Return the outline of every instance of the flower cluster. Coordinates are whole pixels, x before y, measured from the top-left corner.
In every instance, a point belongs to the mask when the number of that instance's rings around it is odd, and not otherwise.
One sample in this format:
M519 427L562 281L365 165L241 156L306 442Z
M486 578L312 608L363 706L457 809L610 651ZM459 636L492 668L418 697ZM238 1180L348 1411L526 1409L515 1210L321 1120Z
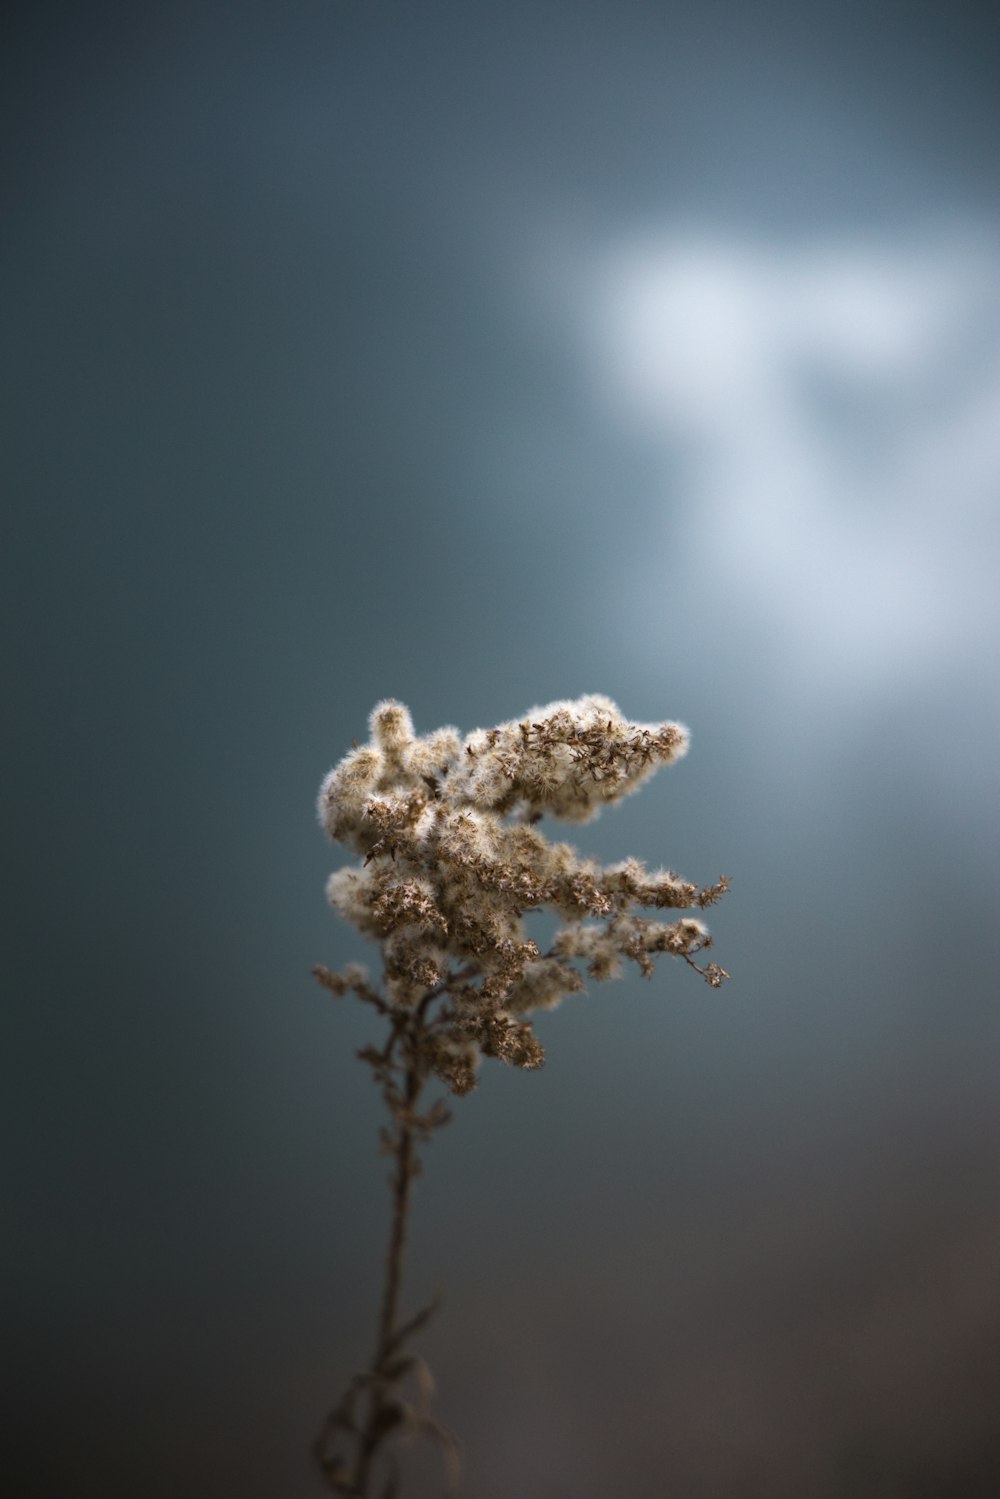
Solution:
M335 993L353 992L393 1018L419 1048L420 1071L434 1074L458 1095L471 1089L480 1055L496 1057L526 1069L541 1066L544 1052L527 1016L585 987L583 969L595 981L617 977L628 959L649 977L659 953L681 957L716 988L729 976L717 964L695 962L711 941L702 922L688 915L666 923L638 913L645 909L682 911L709 906L726 891L726 880L703 889L666 870L651 872L635 858L605 867L566 844L549 842L536 825L545 816L581 824L634 790L659 767L686 753L688 734L678 723L632 724L602 695L572 701L555 702L509 722L463 737L452 727L417 737L407 708L389 698L370 714L370 742L353 749L323 781L318 814L329 835L357 853L360 861L331 875L327 893L335 910L382 946L385 991L374 988L357 968L340 975L318 968L317 977ZM524 914L545 907L563 921L545 953L526 933Z

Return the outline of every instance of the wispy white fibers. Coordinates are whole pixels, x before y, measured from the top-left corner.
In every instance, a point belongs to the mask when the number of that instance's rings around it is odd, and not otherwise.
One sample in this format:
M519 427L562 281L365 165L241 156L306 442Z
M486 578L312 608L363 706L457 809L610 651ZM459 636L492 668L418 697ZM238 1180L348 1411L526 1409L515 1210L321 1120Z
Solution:
M775 669L788 679L819 673L827 689L869 693L890 678L915 683L952 666L962 671L987 657L1000 615L1000 238L986 232L939 231L893 239L844 236L768 245L731 235L667 235L622 241L597 258L578 317L586 327L597 398L612 421L641 441L662 446L670 553L676 558L680 523L685 571L712 577L729 619L740 617L759 633ZM636 560L652 597L662 562L654 541ZM682 493L676 478L677 455L685 455Z

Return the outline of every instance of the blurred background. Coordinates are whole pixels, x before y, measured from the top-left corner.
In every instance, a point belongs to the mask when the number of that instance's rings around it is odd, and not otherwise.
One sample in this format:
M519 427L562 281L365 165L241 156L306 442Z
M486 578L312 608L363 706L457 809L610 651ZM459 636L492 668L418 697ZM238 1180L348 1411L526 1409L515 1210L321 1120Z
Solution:
M20 1496L309 1498L322 1492L307 1450L325 1411L369 1353L388 1217L377 1096L354 1051L371 1034L366 1015L328 1000L308 970L375 955L324 906L325 876L344 860L314 822L317 784L387 694L410 705L419 730L486 725L555 698L603 691L635 719L679 718L692 728L691 755L575 840L606 860L633 853L700 882L733 879L710 924L733 984L714 994L681 964L574 999L542 1021L548 1066L526 1075L493 1064L435 1144L418 1190L407 1292L414 1307L440 1286L447 1302L421 1344L439 1379L436 1412L464 1441L468 1499L777 1499L1000 1494L1000 1208L997 588L1000 560L1000 11L977 5L511 0L209 4L17 8L4 43L3 335L6 798L6 1464ZM435 1458L415 1456L413 1495L439 1493Z

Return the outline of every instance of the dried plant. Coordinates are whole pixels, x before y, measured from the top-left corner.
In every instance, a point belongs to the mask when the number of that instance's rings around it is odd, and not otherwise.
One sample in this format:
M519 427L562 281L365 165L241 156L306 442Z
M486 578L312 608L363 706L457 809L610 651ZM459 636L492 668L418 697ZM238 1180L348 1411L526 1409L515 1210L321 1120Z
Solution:
M316 1455L330 1490L353 1499L392 1499L399 1491L397 1437L422 1432L441 1444L452 1488L457 1476L457 1445L428 1414L432 1380L424 1362L407 1349L434 1307L401 1321L401 1287L412 1187L420 1168L419 1150L451 1116L443 1094L427 1099L426 1090L435 1080L454 1096L472 1091L483 1055L526 1069L540 1068L545 1056L529 1017L585 987L579 963L595 981L618 977L627 959L649 978L659 953L679 957L716 989L729 975L716 964L696 961L712 941L701 921L690 916L663 923L636 910L686 910L711 906L727 889L726 879L702 889L665 870L650 872L635 858L604 867L563 843L551 844L535 826L545 815L581 824L638 787L658 766L675 762L687 750L687 733L679 724L633 725L602 695L552 704L464 739L451 727L417 738L407 709L392 699L377 704L370 717L371 740L350 752L321 784L318 813L329 835L359 854L361 861L331 875L328 898L340 914L381 945L384 973L377 985L355 964L338 973L317 966L315 976L333 996L355 995L384 1021L384 1044L365 1046L358 1055L370 1066L389 1115L381 1145L392 1162L392 1215L383 1291L371 1367L356 1377L318 1435ZM525 933L523 915L546 908L563 921L545 953Z

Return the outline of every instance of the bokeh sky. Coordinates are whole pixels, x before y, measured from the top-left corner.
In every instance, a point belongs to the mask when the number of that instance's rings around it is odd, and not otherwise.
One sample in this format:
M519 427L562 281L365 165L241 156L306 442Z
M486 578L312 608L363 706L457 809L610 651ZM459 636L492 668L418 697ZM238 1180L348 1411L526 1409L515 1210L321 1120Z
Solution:
M606 859L633 853L699 881L733 880L711 923L732 984L716 995L679 965L575 999L542 1021L549 1065L528 1075L492 1066L435 1145L417 1196L409 1296L447 1291L423 1345L439 1379L436 1413L464 1439L468 1499L869 1499L1000 1494L1000 989L997 766L1000 479L1000 10L980 5L505 0L503 5L355 0L209 4L19 8L4 40L3 309L8 923L5 988L8 1462L21 1497L308 1499L321 1491L307 1449L324 1411L369 1350L387 1214L375 1092L354 1054L368 1022L312 985L310 965L372 955L324 906L325 875L343 859L315 826L315 789L386 694L409 703L419 728L486 725L555 698L603 691L635 719L679 718L692 728L691 755L575 840ZM417 1460L414 1496L437 1493L434 1466Z

